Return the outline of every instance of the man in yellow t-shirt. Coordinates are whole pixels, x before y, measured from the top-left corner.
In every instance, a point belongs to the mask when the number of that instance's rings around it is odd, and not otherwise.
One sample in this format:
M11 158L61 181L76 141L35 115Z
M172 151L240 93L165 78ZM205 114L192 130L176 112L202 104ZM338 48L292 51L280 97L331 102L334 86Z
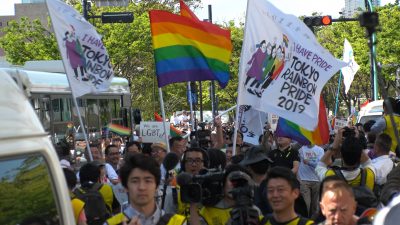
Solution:
M295 201L300 195L300 185L298 180L295 175L289 168L277 166L269 170L266 181L267 187L267 198L274 213L267 215L262 219L260 224L265 225L310 225L315 223L313 221L302 217L297 214L294 209Z

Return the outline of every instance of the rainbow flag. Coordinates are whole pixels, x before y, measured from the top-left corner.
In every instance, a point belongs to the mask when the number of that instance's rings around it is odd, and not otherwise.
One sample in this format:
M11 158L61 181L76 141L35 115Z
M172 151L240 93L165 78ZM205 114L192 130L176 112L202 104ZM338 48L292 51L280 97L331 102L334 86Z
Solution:
M131 129L128 127L121 126L123 125L109 123L107 126L109 129L111 131L120 135L124 135L127 136L131 135Z
M183 16L199 21L198 17L193 13L185 3L181 0L180 1L180 12L181 16Z
M170 136L173 137L179 136L183 136L183 133L172 125L170 125ZM164 121L162 117L156 112L154 112L154 116L156 121L161 122L163 122Z
M320 101L320 105L318 119L318 124L317 128L313 131L309 131L290 121L280 117L278 121L276 132L275 132L277 136L285 136L289 137L303 145L313 144L318 145L323 145L329 143L329 124L327 120L327 116L326 114L324 101L321 96Z
M149 11L153 44L157 78L159 87L178 82L212 80L216 80L223 89L227 84L230 77L229 70L229 66L232 50L232 45L230 37L230 31L221 28L211 23L201 21L193 17L194 15L186 5L181 11L182 15L177 15L166 11L156 10Z

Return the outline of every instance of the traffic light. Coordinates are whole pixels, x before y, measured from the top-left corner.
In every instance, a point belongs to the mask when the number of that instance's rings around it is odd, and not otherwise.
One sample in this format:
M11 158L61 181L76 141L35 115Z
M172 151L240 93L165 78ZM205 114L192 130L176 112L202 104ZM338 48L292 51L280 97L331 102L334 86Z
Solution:
M101 14L102 23L129 23L133 22L134 17L132 12L105 12Z
M319 16L305 17L303 20L303 21L308 27L319 26L324 26L331 25L332 23L332 17L328 15L324 16Z

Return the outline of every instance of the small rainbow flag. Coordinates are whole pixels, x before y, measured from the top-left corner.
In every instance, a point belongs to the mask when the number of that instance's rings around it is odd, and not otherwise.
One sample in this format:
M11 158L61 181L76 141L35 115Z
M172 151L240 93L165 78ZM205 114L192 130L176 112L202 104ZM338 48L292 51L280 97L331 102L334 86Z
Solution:
M131 129L128 127L121 126L123 125L109 123L107 126L110 130L111 131L120 135L129 136L131 133Z
M170 125L170 136L173 137L179 136L183 136L183 133L172 125ZM161 122L163 122L164 121L162 117L156 112L154 112L154 116L156 121Z
M149 12L150 18L152 37L156 67L156 71L159 87L178 82L212 80L217 80L222 88L226 86L230 78L229 69L229 65L232 52L232 45L229 31L210 23L198 20L188 7L184 7L180 9L182 15L177 15L166 11L158 10L153 10Z
M329 124L327 120L327 116L326 114L324 101L321 96L320 100L320 104L318 120L318 124L317 128L313 131L307 130L292 122L281 117L279 118L276 131L276 136L284 136L289 137L301 144L306 145L310 144L321 145L327 144L329 141Z

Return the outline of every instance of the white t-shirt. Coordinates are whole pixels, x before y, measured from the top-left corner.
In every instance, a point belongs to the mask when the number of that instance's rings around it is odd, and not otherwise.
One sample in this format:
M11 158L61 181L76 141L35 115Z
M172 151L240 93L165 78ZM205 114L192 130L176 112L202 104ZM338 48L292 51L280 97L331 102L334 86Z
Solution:
M114 180L119 179L119 178L116 172L112 166L108 163L106 163L105 166L106 172L106 176L107 176L109 180Z
M304 146L299 149L300 164L299 165L298 176L300 180L307 181L319 181L318 175L316 174L315 169L315 168L320 160L324 154L324 149L316 145L315 145L311 147L307 146ZM303 163L306 159L308 162L308 164Z
M388 155L383 155L376 158L372 159L372 164L375 169L375 175L376 183L380 185L385 184L387 180L387 176L393 168L393 162L389 157Z

